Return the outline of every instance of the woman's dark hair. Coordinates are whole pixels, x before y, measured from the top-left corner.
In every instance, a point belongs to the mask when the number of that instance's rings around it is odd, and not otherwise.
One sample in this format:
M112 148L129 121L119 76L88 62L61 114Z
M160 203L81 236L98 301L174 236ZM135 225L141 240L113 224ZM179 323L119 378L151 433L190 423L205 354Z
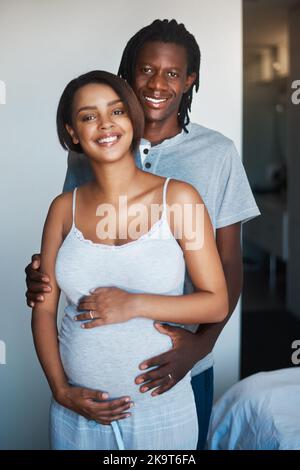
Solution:
M75 93L83 86L96 83L108 85L113 89L123 102L126 110L131 121L133 129L133 140L131 146L132 151L136 150L143 135L144 127L144 115L140 104L134 92L124 79L106 71L92 71L72 80L65 88L59 102L56 119L58 138L63 148L67 150L72 150L79 153L83 151L80 144L74 144L66 128L66 124L72 127L72 110Z
M191 111L191 106L193 95L193 87L198 92L199 84L199 73L201 56L199 47L193 35L186 30L184 24L179 24L175 19L169 20L166 19L162 20L157 20L138 31L128 42L124 50L119 67L118 74L122 77L132 86L134 81L136 63L139 51L145 43L157 41L168 43L173 43L185 47L188 62L187 65L187 74L196 73L196 78L193 84L183 96L180 104L179 111L178 120L180 127L187 131L186 127L190 121L188 112Z

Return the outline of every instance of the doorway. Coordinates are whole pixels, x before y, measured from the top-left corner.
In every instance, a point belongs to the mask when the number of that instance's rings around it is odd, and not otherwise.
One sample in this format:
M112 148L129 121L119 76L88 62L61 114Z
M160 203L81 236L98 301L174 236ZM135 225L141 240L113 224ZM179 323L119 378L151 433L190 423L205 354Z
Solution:
M299 154L300 144L298 134L294 130L298 125L300 108L291 103L292 85L297 77L297 67L300 62L299 52L300 36L300 0L243 0L244 45L243 162L258 205L261 211L261 216L245 225L243 231L244 271L244 283L242 309L241 378L263 370L273 370L297 365L292 362L294 342L300 339L300 288L296 289L296 280L300 278L300 252L296 242L300 224L296 201L300 201L300 185L295 183L295 173L299 168Z

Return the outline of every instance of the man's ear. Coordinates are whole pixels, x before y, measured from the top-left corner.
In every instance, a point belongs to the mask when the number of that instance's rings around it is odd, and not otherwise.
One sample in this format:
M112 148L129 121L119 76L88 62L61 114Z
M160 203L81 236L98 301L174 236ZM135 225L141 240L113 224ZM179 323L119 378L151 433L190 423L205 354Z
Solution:
M190 88L193 84L196 79L197 75L196 72L193 72L193 73L187 76L184 89L184 93L186 93Z
M74 144L76 145L80 142L79 141L73 128L67 124L65 126L67 131L71 137Z

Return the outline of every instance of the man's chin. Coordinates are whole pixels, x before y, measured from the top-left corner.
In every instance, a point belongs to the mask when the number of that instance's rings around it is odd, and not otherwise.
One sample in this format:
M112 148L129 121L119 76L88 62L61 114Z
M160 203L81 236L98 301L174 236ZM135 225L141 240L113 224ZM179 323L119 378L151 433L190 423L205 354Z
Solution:
M143 110L144 110L145 120L147 122L159 122L164 121L168 119L168 114L164 111L166 110L155 110L147 108L144 107Z

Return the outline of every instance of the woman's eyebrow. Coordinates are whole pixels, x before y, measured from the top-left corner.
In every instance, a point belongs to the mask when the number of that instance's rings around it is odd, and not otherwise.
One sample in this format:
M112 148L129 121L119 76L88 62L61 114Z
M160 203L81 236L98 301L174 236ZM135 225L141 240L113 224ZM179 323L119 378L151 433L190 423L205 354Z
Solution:
M118 103L122 103L123 101L122 99L118 98L118 99L111 101L107 103L107 106L111 106Z
M82 111L91 110L95 110L98 108L95 106L82 106L77 112L77 114L81 112ZM115 104L120 102L121 103L124 101L122 100L118 98L119 99L113 100L107 103L107 106L111 106Z
M77 112L77 114L81 112L81 111L90 110L94 110L98 108L95 106L84 106L80 108Z

